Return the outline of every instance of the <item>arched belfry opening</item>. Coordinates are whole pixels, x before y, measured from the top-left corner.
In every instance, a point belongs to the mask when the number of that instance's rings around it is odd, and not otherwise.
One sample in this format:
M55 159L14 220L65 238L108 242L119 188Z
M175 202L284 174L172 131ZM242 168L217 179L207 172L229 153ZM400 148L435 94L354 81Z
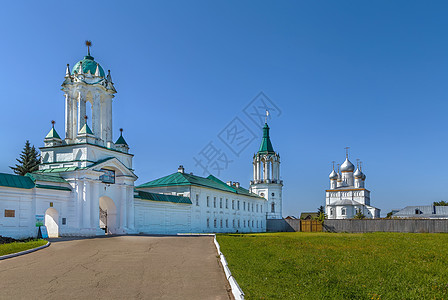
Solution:
M107 196L103 196L99 198L99 224L100 228L104 230L106 234L113 234L117 233L117 211L116 206L113 200Z

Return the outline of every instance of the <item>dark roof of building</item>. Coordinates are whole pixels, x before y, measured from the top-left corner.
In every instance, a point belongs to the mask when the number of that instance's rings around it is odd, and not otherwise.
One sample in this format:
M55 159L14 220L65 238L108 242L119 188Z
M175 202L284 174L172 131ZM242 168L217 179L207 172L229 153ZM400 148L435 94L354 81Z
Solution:
M260 198L259 196L242 187L237 187L234 185L229 186L224 182L212 175L210 175L206 178L191 174L184 173L180 172L177 172L146 183L141 185L137 186L137 189L144 188L162 187L173 186L187 186L191 185L205 187L238 194Z
M160 194L141 191L136 190L136 195L135 193L134 198L145 200L155 201L162 202L168 202L182 204L192 204L190 198L181 196L171 195Z
M302 212L300 215L300 219L307 219L308 217L311 218L316 218L318 217L318 213L316 212Z

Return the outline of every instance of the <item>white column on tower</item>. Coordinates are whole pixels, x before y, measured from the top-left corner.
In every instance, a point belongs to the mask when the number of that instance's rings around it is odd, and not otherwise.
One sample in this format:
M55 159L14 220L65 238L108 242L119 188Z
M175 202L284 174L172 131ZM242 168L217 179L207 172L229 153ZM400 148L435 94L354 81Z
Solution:
M64 94L65 98L65 135L66 139L71 139L73 138L72 129L73 131L72 122L72 114L71 107L72 109L71 102L72 99L71 99L68 93L66 93Z
M79 91L78 98L78 132L80 131L85 124L86 122L85 118L86 114L86 104L85 97L82 91Z
M266 179L268 180L272 179L270 178L271 166L271 162L269 158L266 162L267 169L266 172Z
M257 180L256 176L257 172L257 168L256 159L254 159L253 164L253 180L255 181Z
M101 124L100 126L101 120L101 116L100 99L100 95L96 92L93 96L92 116L92 129L93 133L97 138L101 138Z

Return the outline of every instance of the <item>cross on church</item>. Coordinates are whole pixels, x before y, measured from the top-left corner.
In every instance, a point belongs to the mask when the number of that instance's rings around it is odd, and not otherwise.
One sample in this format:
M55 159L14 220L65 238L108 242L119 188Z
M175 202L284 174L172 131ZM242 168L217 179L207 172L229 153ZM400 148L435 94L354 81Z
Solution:
M334 172L334 169L335 161L332 161L332 166Z
M86 40L85 43L86 47L87 45L88 51L88 56L90 56L90 47L92 46L92 42L90 40Z
M55 121L53 119L51 122L53 129L54 127Z
M347 147L343 148L346 150L346 158L348 158L348 149L351 147Z

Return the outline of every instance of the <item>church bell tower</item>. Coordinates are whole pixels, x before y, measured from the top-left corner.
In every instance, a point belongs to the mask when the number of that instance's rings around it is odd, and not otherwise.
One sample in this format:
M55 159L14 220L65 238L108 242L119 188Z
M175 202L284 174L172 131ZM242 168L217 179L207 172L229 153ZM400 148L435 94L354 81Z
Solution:
M253 157L253 179L250 183L250 188L251 192L263 197L267 200L267 212L266 210L267 219L282 219L282 190L283 182L280 178L280 155L274 151L269 134L270 128L266 122L263 129L263 138L258 152Z

